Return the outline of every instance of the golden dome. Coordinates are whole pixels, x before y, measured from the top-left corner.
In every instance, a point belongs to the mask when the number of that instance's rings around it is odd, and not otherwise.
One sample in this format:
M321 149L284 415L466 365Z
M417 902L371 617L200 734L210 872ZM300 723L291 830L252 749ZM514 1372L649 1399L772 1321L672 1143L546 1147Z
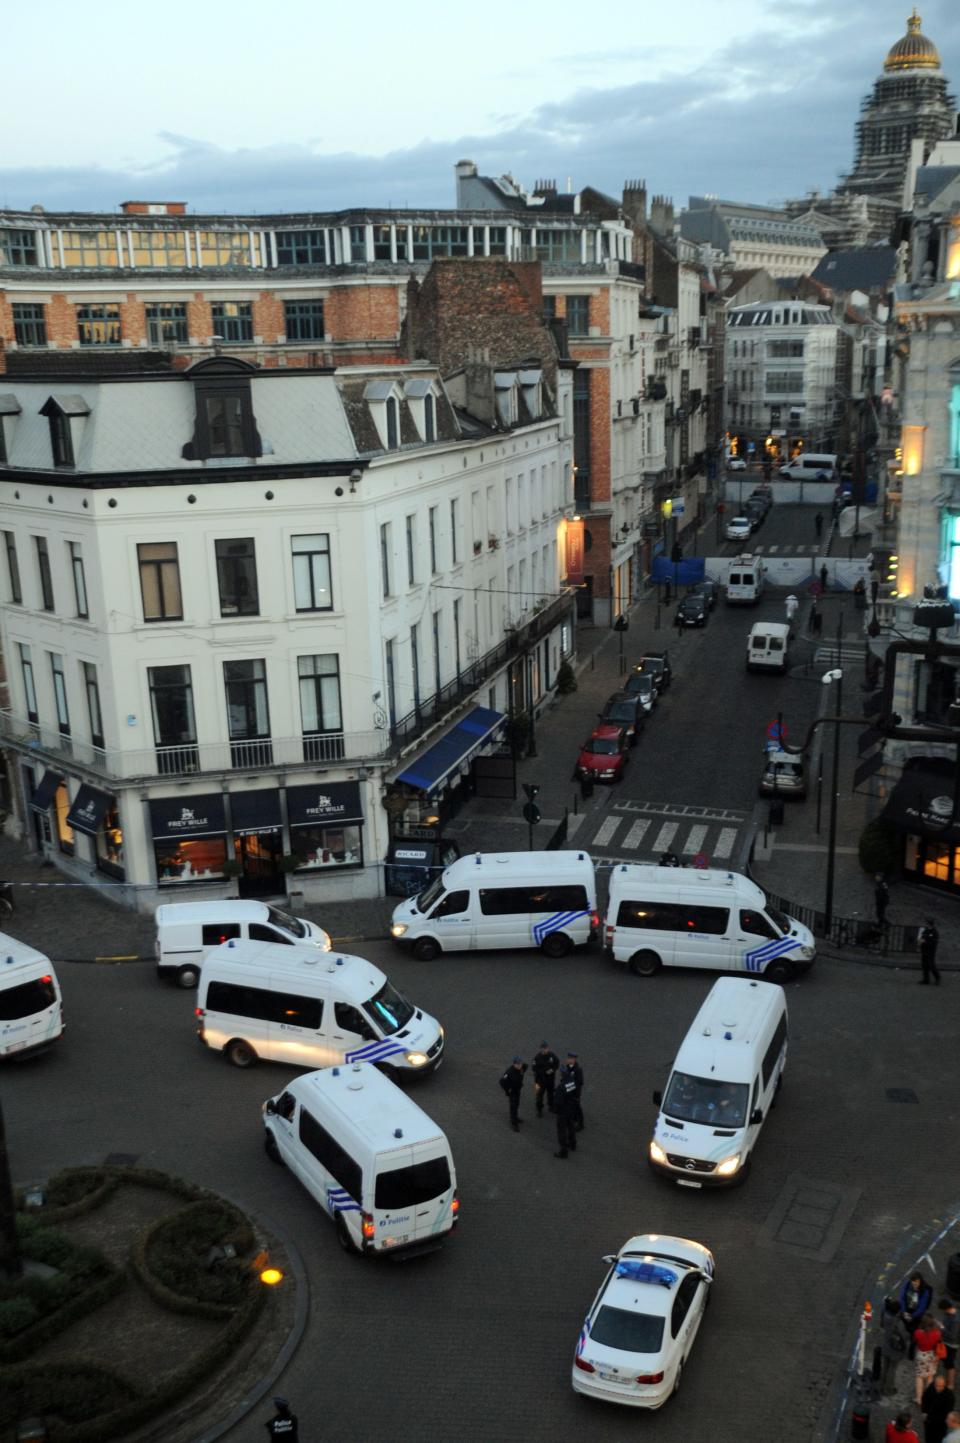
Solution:
M939 69L941 62L936 46L920 30L922 19L915 7L907 22L907 34L897 41L890 49L884 63L884 71L891 72L918 69Z

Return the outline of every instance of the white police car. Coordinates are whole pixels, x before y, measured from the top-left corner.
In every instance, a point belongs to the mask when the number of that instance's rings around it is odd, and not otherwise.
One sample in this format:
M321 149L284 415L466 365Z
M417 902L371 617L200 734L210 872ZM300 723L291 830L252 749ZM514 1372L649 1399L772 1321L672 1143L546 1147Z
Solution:
M651 1409L659 1408L680 1386L681 1372L694 1342L707 1305L715 1273L714 1257L708 1248L694 1241L665 1235L647 1234L630 1237L617 1254L603 1258L611 1266L583 1324L573 1363L572 1384L575 1391L610 1402Z

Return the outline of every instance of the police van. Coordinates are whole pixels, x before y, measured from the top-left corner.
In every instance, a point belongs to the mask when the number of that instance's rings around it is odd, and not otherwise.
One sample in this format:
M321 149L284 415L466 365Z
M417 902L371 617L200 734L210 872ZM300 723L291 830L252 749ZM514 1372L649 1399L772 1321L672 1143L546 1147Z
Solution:
M729 565L725 593L725 599L728 604L757 604L763 592L765 576L765 567L760 559L746 552L732 560Z
M624 863L612 868L604 929L606 955L627 965L638 976L652 976L667 965L756 974L774 982L785 982L811 966L816 955L814 939L809 929L771 905L762 889L740 873L712 869L674 868Z
M249 899L222 899L215 901L163 904L157 908L155 947L157 974L161 980L172 980L184 988L195 988L203 959L211 949L231 939L259 940L284 945L308 944L327 952L331 950L331 941L327 933L310 920L298 918L272 905Z
M438 1125L402 1091L367 1062L306 1073L294 1079L282 1093L267 1100L262 1108L266 1150L272 1161L286 1165L333 1220L344 1251L403 1257L437 1248L457 1224L459 1208L454 1164L448 1141Z
M781 987L742 978L721 978L713 985L676 1056L665 1093L653 1092L653 1100L659 1111L647 1157L653 1170L684 1187L729 1185L746 1181L758 1135L780 1089L786 1058L788 1032L786 998Z
M406 999L377 967L358 956L323 954L311 947L290 947L263 942L231 941L210 951L201 968L196 1011L198 1036L203 1045L219 1051L236 1067L247 1068L264 1058L306 1068L369 1060L396 1075L426 1074L436 1069L443 1059L444 1033L438 1022Z
M546 956L561 957L589 941L596 922L596 885L592 859L582 851L530 851L466 855L447 867L419 895L399 904L393 912L391 935L399 945L410 948L417 959L428 960L441 952L538 947Z
M60 988L52 963L44 954L6 934L0 934L0 1059L23 1059L47 1048L63 1034L64 1026Z

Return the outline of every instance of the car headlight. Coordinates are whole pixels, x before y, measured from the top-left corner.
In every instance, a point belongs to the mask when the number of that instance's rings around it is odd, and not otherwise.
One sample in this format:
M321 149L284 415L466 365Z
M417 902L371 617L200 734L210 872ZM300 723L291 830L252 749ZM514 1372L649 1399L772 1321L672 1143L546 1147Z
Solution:
M426 1054L421 1052L408 1052L406 1055L406 1061L411 1067L418 1068L423 1066L428 1062L428 1058Z
M396 923L391 925L391 935L395 938L399 938L405 935L408 930L408 924Z
M816 954L816 950L814 946L805 946L800 949L800 955L802 960L809 961L813 960Z
M664 1164L667 1162L667 1157L664 1151L655 1140L651 1140L649 1147L649 1154L652 1161Z
M740 1154L738 1153L729 1157L718 1165L716 1171L719 1176L731 1176L738 1170L740 1163Z

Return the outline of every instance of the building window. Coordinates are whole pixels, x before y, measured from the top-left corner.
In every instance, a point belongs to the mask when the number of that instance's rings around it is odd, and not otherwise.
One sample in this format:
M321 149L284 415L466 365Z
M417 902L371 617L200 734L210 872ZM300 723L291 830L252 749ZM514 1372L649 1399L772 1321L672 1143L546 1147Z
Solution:
M382 592L385 600L392 595L391 586L391 546L390 523L383 523L380 527L380 545Z
M395 663L394 654L394 643L392 639L385 642L385 671L389 721L391 728L395 727L397 719Z
M54 823L58 842L59 850L66 855L74 855L75 850L74 841L74 830L70 825L68 819L70 808L70 800L66 785L62 781L53 797Z
M214 333L229 343L240 343L253 341L252 303L246 302L222 302L213 304L211 308Z
M431 573L435 575L438 571L437 556L437 506L431 506L428 513L430 558ZM14 552L14 563L15 561L15 550Z
M259 615L257 575L254 538L232 540L218 539L215 544L217 575L221 616Z
M366 258L366 227L362 224L349 226L351 260L355 262L364 262Z
M76 309L79 343L84 346L117 346L121 344L120 305L83 305Z
M14 335L18 345L24 347L46 347L47 343L45 320L45 307L41 304L13 304Z
M309 762L322 762L341 759L344 753L338 656L334 654L301 656L297 658L302 728L304 740L304 761Z
M408 586L414 586L416 582L415 550L416 544L416 519L414 514L406 515L405 524L406 548L408 579Z
M323 341L325 336L324 323L324 301L319 299L306 301L284 302L286 338L288 342Z
M102 751L104 746L102 715L96 666L86 662L80 662L87 704L91 741L94 747Z
M451 497L450 506L451 548L451 565L456 566L459 562L459 500Z
M35 539L42 604L43 609L49 613L55 610L54 594L47 539L43 537L36 537Z
M80 619L89 619L88 603L81 547L78 543L68 542L68 550L75 594L76 616Z
M439 256L466 256L468 252L468 230L466 226L413 226L413 260L429 260Z
M575 504L578 509L585 509L589 505L591 464L590 390L590 371L580 367L574 372L573 399L574 453L575 467Z
M34 266L38 264L38 257L35 231L0 228L0 263L13 266Z
M391 241L391 226L387 224L374 226L374 259L388 261L392 260Z
M196 403L195 434L182 449L182 455L189 460L234 457L255 457L262 454L262 446L253 415L250 385L250 376L254 368L245 362L225 357L199 363L191 368L190 376L194 383Z
M540 261L573 261L579 263L581 256L581 247L580 232L576 230L550 229L537 228L535 239L536 259Z
M566 316L568 331L571 336L585 336L589 334L589 296L566 296Z
M410 630L411 670L412 695L415 709L419 709L421 697L419 649L419 628L417 624L412 624Z
M4 531L4 539L6 552L10 601L15 604L22 604L22 594L15 535L9 531Z
M277 260L279 266L325 264L327 257L325 232L321 230L304 230L276 232Z
M251 263L251 237L247 231L228 231L220 232L199 232L199 262L202 266L249 267ZM258 238L254 236L254 263L259 265Z
M148 680L158 771L164 775L191 772L198 769L198 755L196 745L196 731L190 666L175 665L148 668Z
M455 675L459 678L461 671L461 619L462 603L460 598L455 598L453 604L453 631L454 645Z
M295 608L297 612L331 610L333 606L332 597L329 534L317 534L292 537L292 548Z
M440 611L433 611L432 616L432 633L433 649L434 683L435 695L439 696L441 689L441 615Z
M18 643L28 721L35 724L38 722L38 710L31 651L30 646L22 643Z
M387 398L386 405L387 449L396 449L399 443L398 409L396 397L391 396Z
M173 344L186 344L188 340L187 321L187 309L185 304L166 303L146 306L147 339L151 345L162 346Z
M97 229L65 230L61 234L64 264L68 267L97 268L115 268L118 264L117 236L115 230L98 230Z
M499 255L506 255L507 251L507 231L505 227L492 227L488 230L489 252L490 256Z
M70 425L70 419L55 402L50 402L44 409L48 422L50 432L52 457L54 466L58 468L73 468L75 464Z
M104 817L95 839L97 860L96 865L98 869L122 881L125 875L123 856L123 837L118 810L115 804L111 804Z
M232 765L237 768L245 768L272 765L272 758L265 664L262 659L224 662L224 673L229 733L231 744Z
M137 548L144 621L151 622L183 619L177 543L141 543Z
M165 232L148 229L134 229L129 237L133 248L134 265L139 268L163 267L168 268L185 268L187 263L186 248L186 230Z
M329 827L298 826L291 829L291 851L298 861L298 870L316 870L339 866L354 866L363 865L362 828L354 824Z
M424 398L424 440L429 443L436 440L436 408L434 395L428 392Z
M49 653L50 659L56 710L57 715L58 729L62 737L70 737L69 713L62 655Z

